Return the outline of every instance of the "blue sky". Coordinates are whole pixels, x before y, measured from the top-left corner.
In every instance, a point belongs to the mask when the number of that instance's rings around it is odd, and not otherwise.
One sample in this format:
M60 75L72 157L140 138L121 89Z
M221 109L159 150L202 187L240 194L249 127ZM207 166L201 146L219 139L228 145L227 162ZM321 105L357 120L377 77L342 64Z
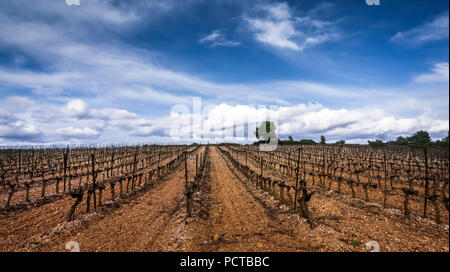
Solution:
M424 128L437 140L448 133L449 107L448 87L449 81L449 10L448 1L382 1L380 6L369 6L362 0L320 1L119 1L81 0L79 6L67 6L65 1L19 0L2 1L0 12L0 145L126 143L192 141L192 134L202 131L202 141L222 141L233 135L243 136L236 140L245 140L254 124L266 118L265 112L276 118L279 137L310 138L317 140L323 134L330 142L344 138L348 142L363 143L371 139L394 139L399 135L409 135ZM181 104L194 113L193 97L201 98L201 114L173 113ZM174 134L174 124L181 124Z

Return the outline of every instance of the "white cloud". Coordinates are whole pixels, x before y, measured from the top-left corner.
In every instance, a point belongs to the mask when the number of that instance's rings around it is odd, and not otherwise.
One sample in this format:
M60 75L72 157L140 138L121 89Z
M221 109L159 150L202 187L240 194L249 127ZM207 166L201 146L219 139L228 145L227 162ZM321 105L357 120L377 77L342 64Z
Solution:
M70 139L72 138L83 139L96 139L99 135L100 133L94 129L87 127L81 128L77 128L70 126L69 127L65 127L57 129L56 132L59 136Z
M16 119L13 115L8 112L4 110L0 109L0 125L3 124L7 124L11 123L16 120Z
M448 10L442 14L435 17L431 22L427 22L421 25L406 31L401 32L397 32L390 40L393 42L400 42L405 43L411 46L418 46L428 42L443 40L448 40L449 36L449 15Z
M423 84L426 83L448 83L449 81L449 63L435 63L430 73L423 74L418 76L414 78L414 82Z
M117 25L132 22L138 19L135 10L115 7L111 0L90 0L76 7L71 7L66 5L64 0L56 3L49 4L47 0L36 0L31 3L26 0L15 0L1 6L7 12L20 10L20 14L17 15L17 18L21 16L27 18L40 19L48 17L69 23L78 25L82 23L107 24L113 24Z
M169 137L175 135L181 139L190 140L194 129L192 120L200 116L202 127L195 128L200 130L204 140L223 140L225 136L233 137L233 127L235 127L236 135L245 136L244 130L248 130L248 136L251 140L255 140L253 133L257 123L271 118L277 123L279 135L286 137L291 134L297 138L317 138L322 134L328 138L336 140L340 139L366 141L376 138L393 139L400 135L409 135L419 130L426 130L435 135L444 135L449 129L448 120L435 119L431 112L423 112L418 118L399 118L389 114L380 109L373 109L363 108L350 110L345 108L339 109L331 109L318 104L301 104L273 109L266 108L260 109L246 105L230 105L223 103L212 107L201 116L195 115L174 115L170 117L159 118L138 127L133 132L135 136L162 136ZM176 133L171 134L171 129L174 124L181 124Z
M254 19L247 19L252 29L256 30L255 38L259 41L270 45L284 49L289 49L293 50L298 51L302 49L299 45L290 39L295 36L299 35L295 29L291 21L285 20L277 22L268 20Z
M219 38L221 35L220 31L218 30L216 30L214 31L210 34L199 40L200 43L208 42L212 42Z
M64 89L68 86L73 83L73 80L79 79L83 76L78 72L44 73L38 73L20 70L18 71L7 71L0 68L0 83L7 85L17 85L29 88L38 94L51 95L62 93Z
M86 103L80 99L73 99L68 102L66 106L65 111L67 115L77 117L81 117L86 116L87 112L88 114L88 109Z
M106 120L122 120L133 119L137 117L137 114L129 112L129 111L123 109L105 108L103 109L92 109L88 115L92 118L96 118Z
M401 118L377 108L335 109L329 108L317 103L301 104L271 108L260 108L252 106L239 104L235 105L224 103L217 105L209 105L202 109L204 115L193 115L179 114L149 119L135 113L123 109L111 108L91 108L82 99L74 99L63 105L59 106L29 101L31 106L27 109L19 112L0 110L0 138L3 143L70 143L84 143L88 141L113 142L116 136L121 135L122 139L130 141L141 139L146 142L153 137L170 141L190 140L196 132L204 137L204 140L218 141L226 139L232 140L234 126L237 135L243 139L245 134L254 141L253 131L257 124L270 118L277 120L279 136L286 137L291 134L296 138L311 138L315 139L322 134L331 140L343 139L357 141L367 141L375 138L392 139L400 135L409 135L420 129L428 130L432 135L441 137L449 130L448 120L443 120L435 117L433 111L426 110L416 118ZM199 118L202 128L192 123L195 118ZM173 131L175 124L179 128ZM44 115L45 119L38 116ZM243 131L247 129L248 133Z
M60 105L52 104L48 102L39 101L35 101L21 97L14 96L8 97L4 101L13 101L17 102L24 101L28 103L28 108L21 107L17 108L9 107L5 110L0 110L0 138L3 144L6 141L13 144L60 143L85 143L86 140L96 140L104 134L102 133L111 134L125 131L128 129L134 129L138 125L142 118L136 114L123 109L113 108L90 108L86 102L80 99L71 99L66 104Z
M5 125L0 124L0 139L10 140L14 143L35 139L33 140L42 140L43 133L34 125L30 124L20 121L16 121L16 122Z
M186 104L190 102L190 97L186 97L178 95L174 95L169 93L155 90L153 88L141 86L134 86L134 89L125 89L118 92L116 96L126 99L138 101L143 101L167 105L180 104Z
M182 104L189 100L186 96L176 95L172 93L180 92L211 97L213 99L223 99L234 102L242 101L265 102L288 104L287 100L275 93L263 83L255 85L243 84L223 84L206 80L193 75L165 68L154 60L151 53L145 53L117 45L110 45L98 44L94 46L89 43L90 36L85 33L77 32L75 36L71 31L67 32L63 27L36 22L30 23L6 17L4 21L0 20L0 44L5 43L16 47L44 63L49 63L47 72L34 72L19 69L13 70L0 68L0 84L14 88L28 88L36 94L52 97L62 95L69 97L75 93L80 97L86 96L97 97L107 102L121 105L125 103L131 104L139 100L148 104L159 105L163 104L167 105ZM266 6L273 16L269 19L288 18L289 7L285 5ZM322 42L327 38L317 35L306 38L304 43L308 46ZM209 40L216 42L223 33L214 31ZM280 46L296 48L297 44L287 41L281 41ZM303 21L314 21L309 18ZM13 35L20 32L24 35ZM241 97L235 94L242 93Z
M291 16L291 11L287 3L277 3L270 5L266 5L261 8L264 9L268 11L270 16L277 20L284 20L289 19L293 16Z
M11 110L17 112L24 111L33 106L34 102L34 101L27 97L23 96L10 96L3 99L3 103L2 103L5 108L6 109ZM0 109L0 120L1 118L1 113L2 111Z
M221 46L234 47L240 45L240 42L235 41L227 40L225 36L222 32L221 30L214 30L212 33L198 40L200 41L197 42L210 45L212 47Z
M332 27L332 23L316 19L312 19L310 16L300 17L293 16L292 12L287 3L276 3L260 5L258 9L265 11L266 15L258 18L245 16L245 19L248 23L251 30L255 32L255 39L265 44L282 49L287 49L296 51L300 51L308 47L323 43L327 41L336 40L340 38L340 34Z

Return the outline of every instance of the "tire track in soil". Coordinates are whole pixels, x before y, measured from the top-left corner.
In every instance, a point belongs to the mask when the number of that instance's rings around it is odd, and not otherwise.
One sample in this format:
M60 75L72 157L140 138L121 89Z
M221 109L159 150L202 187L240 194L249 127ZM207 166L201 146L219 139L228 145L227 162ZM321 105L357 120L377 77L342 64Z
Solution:
M176 170L148 191L125 204L104 214L99 215L91 221L82 223L64 230L50 238L48 242L32 251L65 251L65 244L70 241L75 241L79 243L81 251L87 252L100 251L162 251L168 242L171 230L184 219L176 214L183 214L184 202L184 162ZM188 158L188 169L189 179L192 180L195 167L195 154L191 154ZM204 147L195 153L203 152Z
M299 251L304 249L296 238L287 231L280 231L280 225L268 216L266 209L247 191L245 187L233 174L220 153L217 146L211 146L210 159L211 157L211 206L208 220L197 219L191 227L191 233L190 238L185 241L185 250L190 251Z

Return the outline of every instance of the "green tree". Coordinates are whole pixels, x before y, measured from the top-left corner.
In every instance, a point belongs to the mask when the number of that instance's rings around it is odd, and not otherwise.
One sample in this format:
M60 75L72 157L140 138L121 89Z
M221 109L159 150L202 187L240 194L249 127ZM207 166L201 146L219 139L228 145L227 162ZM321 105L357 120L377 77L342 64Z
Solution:
M325 136L321 135L320 138L320 144L326 144L326 140Z
M369 146L376 147L381 147L385 145L385 144L382 140L376 139L378 140L372 141L369 140L368 142Z
M317 143L313 140L311 139L303 139L299 141L298 140L298 144L305 145L312 145Z
M336 144L341 145L345 144L345 140L340 140L336 142Z
M290 134L288 137L289 142L293 142L293 138Z
M416 147L421 147L430 146L432 142L431 139L431 138L428 132L423 130L419 130L421 131L418 131L411 136L407 138L409 145Z
M447 135L447 136L443 138L441 142L445 143L447 147L448 145L449 147L449 131Z
M442 140L437 140L437 141L433 143L433 146L437 148L449 148L449 139L448 134L447 136L441 139Z
M404 146L408 145L408 140L405 138L401 136L400 136L396 138L395 144L398 145Z

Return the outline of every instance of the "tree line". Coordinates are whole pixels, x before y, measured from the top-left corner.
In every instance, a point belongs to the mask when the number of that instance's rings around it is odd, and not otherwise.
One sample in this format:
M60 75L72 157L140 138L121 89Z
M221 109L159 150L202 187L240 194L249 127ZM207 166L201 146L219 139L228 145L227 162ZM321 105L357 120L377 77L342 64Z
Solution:
M382 140L368 141L369 146L398 146L419 147L429 147L441 149L449 149L449 135L448 135L440 140L433 141L430 136L428 132L424 130L419 130L412 135L408 137L399 136L396 140L392 141L383 142Z
M414 147L418 148L422 147L428 147L440 149L449 149L449 133L446 134L448 135L440 140L433 141L430 136L428 132L424 130L419 130L412 135L408 137L398 136L396 140L383 142L382 140L378 139L373 141L369 140L368 143L369 146L377 147L388 146L397 146ZM276 128L274 122L266 121L261 123L254 133L258 141L254 143L255 145L267 142L266 136L270 133L273 134ZM311 139L306 139L296 140L289 134L288 139L284 140L278 138L278 145L306 145L323 144L327 144L325 136L323 135L320 136L320 140L321 141L317 142ZM345 140L340 140L332 144L341 145L345 144Z

